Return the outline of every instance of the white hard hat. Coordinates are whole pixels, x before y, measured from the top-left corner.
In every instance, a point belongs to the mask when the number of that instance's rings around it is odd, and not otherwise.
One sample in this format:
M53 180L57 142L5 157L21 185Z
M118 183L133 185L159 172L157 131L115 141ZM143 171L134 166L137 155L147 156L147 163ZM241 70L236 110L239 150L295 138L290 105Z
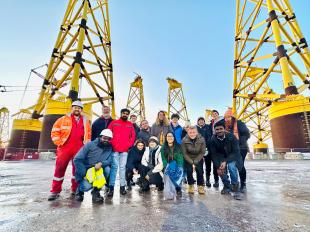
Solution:
M103 132L100 133L100 136L105 136L106 137L113 138L113 134L111 130L109 129L105 129L101 131Z
M83 103L80 101L74 101L72 104L72 106L77 106L83 109Z

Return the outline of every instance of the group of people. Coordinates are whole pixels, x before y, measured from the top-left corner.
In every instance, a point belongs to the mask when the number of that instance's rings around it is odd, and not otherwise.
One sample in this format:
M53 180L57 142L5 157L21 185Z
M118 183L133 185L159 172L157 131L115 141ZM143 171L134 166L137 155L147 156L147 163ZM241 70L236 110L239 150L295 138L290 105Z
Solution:
M59 198L66 169L70 161L72 161L71 197L83 202L84 192L91 190L93 203L100 203L104 200L100 193L101 188L105 188L108 197L113 198L117 172L119 172L120 186L120 194L123 195L132 190L132 186L138 185L140 193L150 191L150 185L155 185L158 191L165 191L165 177L173 165L181 171L183 176L183 183L187 183L189 194L195 194L195 183L199 194L205 194L205 186L211 187L210 177L213 163L213 172L214 180L213 187L219 188L219 176L223 183L222 194L234 193L235 197L246 190L246 170L244 166L244 161L248 151L247 141L250 136L249 130L243 122L236 119L231 109L227 110L224 117L220 117L218 111L212 110L212 122L207 125L203 117L198 118L197 125L186 124L183 129L179 124L179 114L171 114L171 121L168 120L164 111L159 111L155 123L150 127L147 120L143 120L137 125L137 116L131 113L129 109L121 109L120 118L115 120L111 118L109 106L103 106L102 115L91 124L83 114L83 104L79 101L74 101L72 105L71 113L58 119L53 126L50 137L57 147L55 169L50 196L47 199L51 201ZM182 184L174 184L175 190L178 195L182 195ZM139 178L134 182L134 174L139 174ZM193 173L196 172L196 179Z

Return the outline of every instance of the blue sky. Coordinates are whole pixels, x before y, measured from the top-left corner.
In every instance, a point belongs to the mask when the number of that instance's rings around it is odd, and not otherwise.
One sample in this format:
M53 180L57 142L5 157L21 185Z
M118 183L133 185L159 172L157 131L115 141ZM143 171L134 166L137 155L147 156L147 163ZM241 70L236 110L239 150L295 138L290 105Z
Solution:
M110 0L110 15L112 47L116 96L117 100L117 110L124 106L129 88L129 84L134 78L134 72L141 74L144 80L144 87L147 115L151 122L157 110L167 108L167 88L166 77L171 76L183 83L187 106L191 119L194 123L197 117L203 114L206 107L219 109L222 114L231 103L234 29L235 1L223 0L214 1L200 0L189 1L181 0L133 0L129 1L119 0ZM25 85L30 69L47 62L50 56L66 6L67 1L53 0L35 0L29 1L11 0L2 2L0 21L3 21L0 40L1 47L0 58L1 80L0 84L9 85ZM301 27L308 41L310 37L310 17L305 9L310 9L310 0L291 0ZM20 91L13 93L0 93L0 108L4 105L8 107L12 113L17 111L21 95ZM32 104L36 98L36 92L32 92L32 97L25 100L23 107Z

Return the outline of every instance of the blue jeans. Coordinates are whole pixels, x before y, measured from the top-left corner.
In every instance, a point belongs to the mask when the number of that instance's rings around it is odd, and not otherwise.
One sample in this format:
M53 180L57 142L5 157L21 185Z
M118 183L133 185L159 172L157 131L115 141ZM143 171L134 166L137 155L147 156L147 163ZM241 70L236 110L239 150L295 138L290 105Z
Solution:
M230 186L230 180L231 178L231 184L234 185L239 183L238 180L238 170L236 166L236 162L229 162L231 163L227 163L227 167L225 171L224 175L221 176L221 179L225 187L226 186ZM227 169L229 173L229 176L228 176ZM230 176L230 178L229 177Z
M113 160L111 168L110 177L109 186L115 186L116 177L118 168L119 167L120 186L125 186L126 184L126 175L125 177L126 171L126 166L128 154L127 152L118 153L120 152L114 152L113 155Z
M91 183L90 183L85 179L82 180L82 181L78 183L79 187L78 185L78 191L81 192L86 192L92 189L93 187ZM104 166L104 175L106 180L108 180L110 174L110 170L111 170L110 166L106 166L105 168Z

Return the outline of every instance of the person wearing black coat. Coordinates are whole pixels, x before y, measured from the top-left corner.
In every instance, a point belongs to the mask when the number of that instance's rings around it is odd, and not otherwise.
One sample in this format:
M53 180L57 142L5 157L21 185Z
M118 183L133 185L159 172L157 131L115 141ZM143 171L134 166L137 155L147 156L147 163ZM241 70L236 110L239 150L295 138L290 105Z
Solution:
M99 137L100 137L100 134L103 130L108 128L108 126L113 120L110 115L110 108L107 106L103 106L102 112L103 110L103 115L94 121L92 125L91 141L93 141Z
M137 116L135 114L131 114L130 116L130 120L132 123L134 127L136 138L137 140L138 136L139 131L140 133L140 128L137 124L136 122L137 120Z
M150 128L147 120L142 120L141 123L141 128L137 136L137 138L143 140L143 141L147 147L148 145L148 143L151 136L151 128Z
M222 121L216 123L214 127L215 131L215 135L212 136L210 145L211 153L212 160L217 170L218 175L221 177L224 187L221 193L224 194L228 193L232 191L237 194L239 190L238 171L242 169L243 165L242 158L240 154L239 146L239 142L235 136L231 133L225 132L225 123ZM227 172L229 172L230 178L228 177Z
M232 109L228 109L225 114L224 116L226 131L234 134L238 140L239 142L240 153L242 158L243 163L243 167L240 171L239 173L240 177L240 188L241 192L245 192L246 190L246 169L244 164L246 156L249 150L248 144L247 142L250 137L250 132L245 123L239 120L237 120L231 110Z
M199 117L197 121L197 127L198 133L202 135L204 137L206 144L207 149L208 151L207 155L204 156L204 160L206 169L206 185L207 187L211 187L210 179L212 162L211 156L210 145L212 134L212 129L211 125L207 125L205 122L205 120L203 117ZM213 170L214 182L213 187L218 188L219 186L219 179L216 169L213 164Z
M140 139L138 139L137 141L136 139L135 145L129 150L128 155L126 166L126 176L127 186L128 190L131 190L131 186L134 185L133 180L133 176L135 172L138 172L138 170L141 170L141 162L143 155L145 151L145 146L144 142Z

